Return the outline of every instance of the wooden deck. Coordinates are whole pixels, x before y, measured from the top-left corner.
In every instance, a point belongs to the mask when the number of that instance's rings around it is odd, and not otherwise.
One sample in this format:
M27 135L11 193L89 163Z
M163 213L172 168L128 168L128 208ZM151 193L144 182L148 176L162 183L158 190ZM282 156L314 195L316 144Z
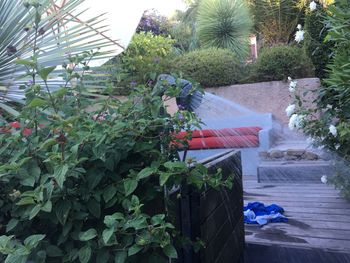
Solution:
M275 203L281 206L285 209L285 214L289 219L289 223L272 223L262 227L254 225L246 225L246 244L265 245L303 249L307 248L312 249L317 249L324 252L337 253L345 259L338 262L350 262L350 203L345 201L339 196L339 192L330 186L321 183L309 184L281 183L257 183L255 178L254 181L247 176L244 180L244 203L258 201L267 204ZM329 261L330 263L339 261Z

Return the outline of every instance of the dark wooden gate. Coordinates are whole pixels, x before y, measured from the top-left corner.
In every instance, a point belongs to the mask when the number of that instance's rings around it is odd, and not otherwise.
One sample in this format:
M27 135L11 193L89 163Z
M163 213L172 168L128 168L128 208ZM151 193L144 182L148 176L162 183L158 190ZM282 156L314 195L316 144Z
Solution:
M177 205L177 209L178 226L181 230L182 234L194 241L198 238L204 242L205 248L196 253L192 246L184 247L179 249L180 255L178 262L181 263L238 263L242 259L244 247L243 199L242 178L242 174L240 153L236 151L231 152L209 158L203 162L212 173L216 172L217 168L221 168L224 176L233 176L233 185L232 189L224 189L216 190L209 188L204 193L200 194L192 188L182 189L182 196Z

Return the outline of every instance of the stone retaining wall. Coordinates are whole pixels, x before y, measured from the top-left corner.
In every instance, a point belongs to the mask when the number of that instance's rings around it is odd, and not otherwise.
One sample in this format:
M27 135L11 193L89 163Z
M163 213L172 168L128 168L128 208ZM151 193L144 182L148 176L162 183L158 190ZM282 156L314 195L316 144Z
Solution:
M291 103L290 93L288 89L289 83L281 81L272 81L270 82L262 82L258 83L234 85L230 86L214 88L207 88L206 91L240 104L254 111L265 113L272 113L277 120L283 124L287 124L289 120L285 113L285 109ZM317 89L320 85L320 82L318 78L306 78L297 80L299 89L301 95L304 91ZM310 95L305 98L308 102L309 101L307 105L312 106L311 100L312 102L315 97Z

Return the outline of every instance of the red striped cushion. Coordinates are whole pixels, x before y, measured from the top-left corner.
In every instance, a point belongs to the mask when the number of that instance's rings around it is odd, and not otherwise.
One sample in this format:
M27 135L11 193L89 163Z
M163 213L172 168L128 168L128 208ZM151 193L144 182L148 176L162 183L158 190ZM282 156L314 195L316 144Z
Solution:
M215 137L234 136L249 135L253 135L258 136L259 131L263 129L259 127L241 127L239 128L233 128L215 129L195 130L192 133L192 138L198 138ZM179 139L184 139L187 134L187 132L180 132L175 136Z
M189 150L210 149L233 148L239 148L258 147L259 143L258 136L252 135L246 135L242 136L231 136L217 137L195 138L189 141Z

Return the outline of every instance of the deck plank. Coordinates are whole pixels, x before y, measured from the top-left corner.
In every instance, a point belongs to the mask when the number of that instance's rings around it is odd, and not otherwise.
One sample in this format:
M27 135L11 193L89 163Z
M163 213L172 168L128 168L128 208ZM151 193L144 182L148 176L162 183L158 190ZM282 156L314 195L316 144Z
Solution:
M243 189L244 187L244 201L245 205L250 202L258 201L268 205L274 203L282 206L285 210L285 215L290 219L288 223L272 223L262 227L246 225L246 242L253 244L287 246L299 248L315 248L327 251L336 251L350 254L350 203L340 197L339 191L328 185L320 183L305 184L289 183L258 183L250 178L244 178Z

